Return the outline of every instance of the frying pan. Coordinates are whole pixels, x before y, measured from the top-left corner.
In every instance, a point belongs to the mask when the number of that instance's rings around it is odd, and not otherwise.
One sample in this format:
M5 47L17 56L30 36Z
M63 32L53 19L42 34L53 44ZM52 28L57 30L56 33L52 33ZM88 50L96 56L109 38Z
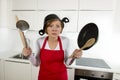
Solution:
M98 38L98 33L99 33L97 25L94 23L89 23L87 24L83 27L79 33L77 42L79 47L80 48L84 46L87 41L91 38L95 38L95 42L90 46L84 48L83 50L86 50L90 48L97 42Z
M29 24L24 20L19 20L17 16L16 17L16 21L17 19L16 26L19 30L19 33L24 47L26 48L28 46L27 43L23 30L24 31L29 29Z
M82 50L88 50L90 48L97 42L98 38L98 33L99 33L97 25L94 23L89 23L87 24L83 27L79 33L77 41L78 47ZM75 58L74 58L70 61L69 65L71 65L73 62Z

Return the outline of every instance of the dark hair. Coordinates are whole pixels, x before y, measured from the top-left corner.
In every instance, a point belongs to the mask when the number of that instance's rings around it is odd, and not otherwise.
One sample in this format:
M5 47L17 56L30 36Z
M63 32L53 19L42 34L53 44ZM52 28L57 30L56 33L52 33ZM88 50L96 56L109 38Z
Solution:
M50 14L46 16L44 20L43 30L42 28L39 32L40 35L44 35L46 32L47 27L48 27L52 22L57 20L61 22L62 30L64 27L64 23L63 22L67 23L68 21L69 23L69 19L66 17L65 16L62 20L55 14Z

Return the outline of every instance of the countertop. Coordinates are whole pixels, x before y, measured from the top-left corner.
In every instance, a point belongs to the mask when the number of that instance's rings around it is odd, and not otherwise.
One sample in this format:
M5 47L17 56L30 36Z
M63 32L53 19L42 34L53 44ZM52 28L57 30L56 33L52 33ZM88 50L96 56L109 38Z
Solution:
M80 66L76 65L76 61L74 61L72 65L66 67L68 67L68 68L81 69L89 70L100 71L104 71L105 72L106 71L107 72L120 73L120 69L113 69L110 65L111 68L110 69L104 68L92 67L88 66L84 66L78 65Z
M113 66L109 66L112 68L108 69L104 68L99 68L87 66L82 66L78 65L80 66L76 65L76 59L71 65L67 66L67 68L78 69L84 69L89 70L102 71L111 72L116 73L120 73L120 69L115 69L111 67ZM26 62L30 63L30 61L29 60L21 59L12 58L10 57L15 55L11 55L9 56L0 56L0 59L3 60L9 60L13 61Z
M79 64L79 66L75 64L75 61L72 65L68 66L68 68L81 69L91 70L100 71L112 72L116 72L112 69L100 68L93 67L87 66L80 66Z

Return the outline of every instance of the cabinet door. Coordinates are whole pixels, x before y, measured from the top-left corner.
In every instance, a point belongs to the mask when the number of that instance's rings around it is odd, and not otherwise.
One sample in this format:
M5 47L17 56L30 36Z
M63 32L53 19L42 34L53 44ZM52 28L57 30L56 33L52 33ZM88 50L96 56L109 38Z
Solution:
M28 29L31 30L35 30L39 28L40 29L37 24L38 24L37 20L38 22L37 17L37 12L31 11L12 11L12 13L10 13L9 18L9 22L7 23L11 26L8 27L15 29L16 29L16 25L17 19L16 21L16 16L18 16L19 20L24 20L28 22L30 28Z
M5 80L31 80L31 66L29 62L25 62L13 61L6 60L5 63L5 74L4 72L5 76Z
M120 80L120 73L114 73L113 76L113 80Z
M78 17L78 12L76 11L40 11L39 13L39 17L38 15L39 20L37 21L39 21L39 25L43 27L44 18L49 14L54 14L58 15L62 20L63 17L67 17L69 20L69 22L67 23L65 23L63 31L66 32L76 32L77 30L77 17L78 19L77 15Z
M38 80L39 68L39 67L32 66L32 80Z
M2 63L0 58L0 80L2 80Z
M82 10L113 10L113 0L79 0L79 9Z
M0 59L0 80L4 80L4 60L2 59Z
M68 76L68 80L74 80L74 74L75 76L74 69L67 69Z
M41 10L78 10L78 0L38 0L38 9Z
M119 5L120 1L120 0L116 0L116 7L114 11L115 11L114 18L114 29L113 27L114 33L120 34L120 3Z
M2 17L1 13L0 14L0 26L3 24L1 23L2 21L1 17L2 19ZM0 13L1 11L2 11L1 6L0 6ZM1 0L0 0L0 5L1 5L2 5L1 2L2 4Z
M101 31L104 35L108 33L106 32L108 32L112 31L113 19L113 12L111 11L80 11L79 13L78 28L79 31L87 24L92 22L96 24L98 26L100 33Z
M110 46L110 42L112 42L111 35L112 35L113 23L113 16L111 11L81 11L83 12L79 12L79 19L78 24L79 22L78 27L79 25L78 30L80 31L86 24L91 23L91 22L96 24L98 26L99 32L98 40L97 44L93 47L92 46L91 51L87 52L90 53L88 52L93 53L98 49L99 46L99 49L104 51L108 51L109 50L105 48ZM99 53L95 56L99 56L97 55L101 56L102 55L98 55L102 52L100 51L97 52ZM90 55L85 54L85 56L89 56ZM109 54L105 54L103 55L107 55ZM105 44L104 45L104 46L101 45Z
M36 8L36 1L38 0L12 0L12 10L35 10Z

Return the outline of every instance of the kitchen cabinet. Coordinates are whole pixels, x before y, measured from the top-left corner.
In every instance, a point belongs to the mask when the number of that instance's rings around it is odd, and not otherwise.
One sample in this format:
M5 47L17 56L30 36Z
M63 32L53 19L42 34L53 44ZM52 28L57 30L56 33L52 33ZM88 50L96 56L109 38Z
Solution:
M113 4L114 2L113 1L115 0L79 0L79 10L113 10Z
M78 10L78 0L38 0L38 9L41 10Z
M0 14L0 27L2 23L1 22L2 22L1 17L2 19L2 15ZM1 6L0 6L0 11L1 13L2 9ZM2 4L1 0L0 0L0 5L1 5L2 5L1 2Z
M113 19L113 12L111 11L79 11L79 14L78 27L79 32L87 23L91 23L91 22L95 23L98 27L100 32L101 34L101 32L107 34L107 32L108 32L112 31ZM108 30L109 28L109 31L106 32L106 30Z
M36 7L37 0L12 0L12 10L35 10L37 6Z
M2 63L0 58L0 80L2 80Z
M0 62L0 80L4 80L4 59L3 61L1 57Z
M1 57L0 62L0 80L4 80L4 59L3 61Z
M12 11L12 12L9 16L9 22L7 23L11 26L8 26L9 28L16 29L16 25L17 19L16 21L16 16L18 16L19 20L24 20L28 22L29 24L29 28L30 26L29 30L37 30L41 28L36 24L38 24L37 13L38 12L32 11Z
M40 67L36 67L32 65L32 80L38 80L39 68Z
M18 16L19 20L24 20L28 22L30 26L29 30L39 30L43 28L43 26L44 18L49 14L56 14L62 19L64 17L68 17L70 22L69 23L65 23L65 26L63 31L68 32L76 32L77 30L77 25L78 15L78 11L38 11L40 12L34 11L12 11L9 15L8 26L9 24L8 28L12 29L16 29L16 25L17 19L16 21L16 16Z
M115 34L116 32L119 36L120 32L120 3L119 5L120 1L120 0L116 0L116 6L114 16L114 27L113 30Z
M120 73L114 73L113 76L113 80L120 80Z
M74 74L75 69L69 68L67 69L68 79L69 80L74 80L74 78L75 72Z
M38 25L42 27L43 27L44 19L48 14L57 14L60 18L61 19L65 17L66 17L70 20L69 21L68 23L65 23L64 27L63 32L76 32L77 30L77 26L78 12L76 11L41 11L39 12L38 13L38 19L39 23L38 21L39 24Z
M3 80L31 80L31 64L28 62L24 62L9 60L5 60L4 67L5 72L4 75L5 79Z

